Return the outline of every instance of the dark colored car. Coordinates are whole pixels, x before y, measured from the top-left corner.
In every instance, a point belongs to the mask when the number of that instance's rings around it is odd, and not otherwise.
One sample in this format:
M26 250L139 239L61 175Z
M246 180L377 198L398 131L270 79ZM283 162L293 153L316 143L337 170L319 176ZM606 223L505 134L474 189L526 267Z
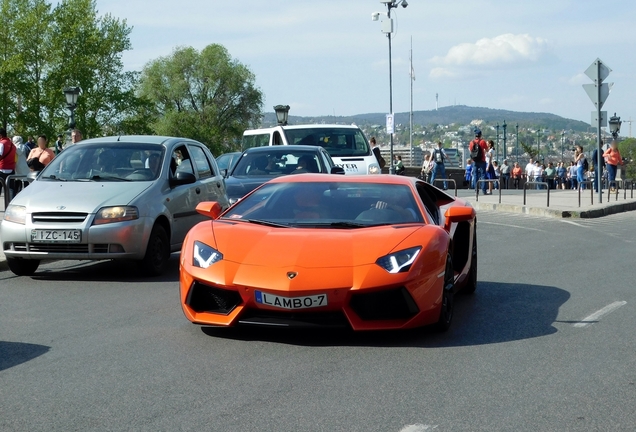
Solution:
M319 146L291 145L289 146L273 146L250 148L243 152L230 170L225 182L230 205L234 203L257 187L276 177L293 174L309 173L344 174L344 169L336 167L326 150Z
M228 173L231 169L240 156L242 152L231 152L229 153L225 153L220 155L216 158L216 162L220 171L222 172Z

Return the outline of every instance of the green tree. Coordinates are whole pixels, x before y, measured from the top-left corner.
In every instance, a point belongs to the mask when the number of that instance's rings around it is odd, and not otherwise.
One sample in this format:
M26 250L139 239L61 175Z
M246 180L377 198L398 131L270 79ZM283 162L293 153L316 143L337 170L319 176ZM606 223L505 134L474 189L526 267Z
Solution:
M627 138L627 139L620 141L618 145L621 157L627 160L625 164L625 169L626 173L622 175L624 179L625 178L636 179L636 138Z
M528 154L530 158L534 159L537 154L538 154L537 150L534 146L526 144L525 142L520 140L519 143L523 151L524 152Z
M255 126L260 122L263 94L255 85L255 76L246 66L231 58L227 50L222 45L210 44L200 52L191 47L178 48L171 55L151 61L143 69L138 93L151 102L156 115L153 127L157 134L183 136L205 142L214 153L226 151L240 139L244 130Z

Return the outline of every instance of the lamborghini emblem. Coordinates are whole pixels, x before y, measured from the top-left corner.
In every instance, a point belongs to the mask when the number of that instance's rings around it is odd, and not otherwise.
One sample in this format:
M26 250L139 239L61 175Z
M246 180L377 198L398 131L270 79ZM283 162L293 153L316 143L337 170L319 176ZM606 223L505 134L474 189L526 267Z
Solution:
M288 279L292 280L293 279L297 276L298 273L296 272L287 272L287 275Z

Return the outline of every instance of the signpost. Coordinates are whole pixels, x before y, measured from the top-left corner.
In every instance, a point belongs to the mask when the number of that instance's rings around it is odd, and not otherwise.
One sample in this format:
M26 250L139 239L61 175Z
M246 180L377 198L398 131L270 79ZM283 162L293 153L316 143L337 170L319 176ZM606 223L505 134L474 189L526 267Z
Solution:
M605 83L603 82L611 72L610 68L597 58L584 73L595 82L592 84L584 84L583 87L596 108L596 112L592 112L592 119L591 126L597 128L597 161L594 161L595 167L595 174L597 179L598 195L598 202L602 204L602 189L601 185L602 179L602 174L601 170L602 164L602 141L601 128L607 125L607 112L600 111L611 91L613 83Z

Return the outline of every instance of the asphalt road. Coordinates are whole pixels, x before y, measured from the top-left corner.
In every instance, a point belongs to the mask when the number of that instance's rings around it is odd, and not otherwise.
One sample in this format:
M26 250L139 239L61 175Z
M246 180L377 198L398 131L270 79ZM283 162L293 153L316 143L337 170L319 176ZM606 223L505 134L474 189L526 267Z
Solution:
M496 213L479 213L479 287L474 296L460 296L452 329L443 336L424 330L402 333L377 333L211 330L190 324L182 314L178 300L176 255L165 277L149 281L136 277L134 268L110 263L78 263L67 261L44 264L33 279L0 272L0 431L208 430L213 431L632 431L636 429L636 370L634 258L636 254L636 211L593 220L562 220Z

